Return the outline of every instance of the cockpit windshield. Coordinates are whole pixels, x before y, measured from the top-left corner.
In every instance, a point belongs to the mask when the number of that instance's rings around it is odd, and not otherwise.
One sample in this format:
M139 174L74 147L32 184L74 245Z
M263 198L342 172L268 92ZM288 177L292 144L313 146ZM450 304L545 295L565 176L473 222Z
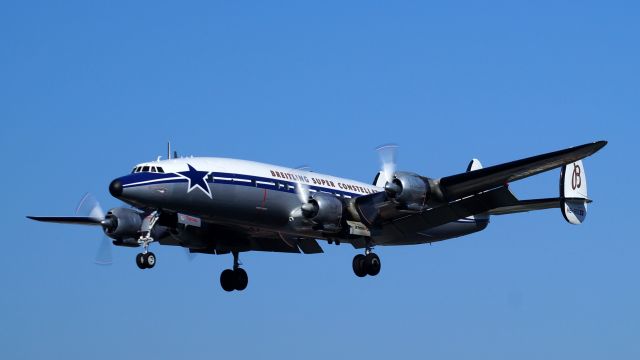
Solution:
M138 166L134 168L133 167L132 173L148 172L155 173L164 173L164 171L162 167L156 166L151 166L146 165L142 166Z

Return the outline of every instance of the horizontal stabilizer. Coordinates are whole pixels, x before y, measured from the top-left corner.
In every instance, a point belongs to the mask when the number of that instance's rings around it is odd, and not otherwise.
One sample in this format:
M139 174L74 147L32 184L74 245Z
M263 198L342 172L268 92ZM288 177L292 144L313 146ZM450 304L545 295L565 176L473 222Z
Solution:
M591 202L591 200L579 199L571 198L567 199L559 198L547 198L543 199L519 200L512 204L493 209L489 211L489 215L502 215L518 213L541 210L556 208L561 208L565 200L573 201L577 200Z
M100 225L102 220L92 217L67 216L49 216L45 217L41 216L27 216L27 218L37 221L46 222L68 224L91 225Z

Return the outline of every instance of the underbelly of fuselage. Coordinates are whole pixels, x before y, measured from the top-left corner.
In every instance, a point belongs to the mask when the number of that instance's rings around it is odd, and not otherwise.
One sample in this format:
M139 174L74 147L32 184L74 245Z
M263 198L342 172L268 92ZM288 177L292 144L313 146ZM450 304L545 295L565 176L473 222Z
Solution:
M215 224L234 225L321 239L338 238L340 236L332 236L310 229L302 229L292 226L291 217L293 212L301 206L299 198L292 189L276 185L271 188L254 186L246 184L220 183L209 183L211 197L198 189L187 191L188 186L185 182L143 186L147 192L147 206L170 210L198 217ZM403 245L429 243L470 234L484 229L488 223L488 216L466 218L411 234L403 234L384 227L378 231L372 229L372 242L379 245Z

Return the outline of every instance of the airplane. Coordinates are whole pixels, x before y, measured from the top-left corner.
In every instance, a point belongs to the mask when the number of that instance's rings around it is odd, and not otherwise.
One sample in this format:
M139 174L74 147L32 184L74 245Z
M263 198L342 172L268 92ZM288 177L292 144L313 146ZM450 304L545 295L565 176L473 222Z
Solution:
M244 291L249 281L246 271L240 267L239 256L240 252L255 251L314 254L324 252L317 240L338 245L345 242L362 251L353 258L352 267L356 277L375 276L381 271L381 260L373 250L375 246L392 246L426 244L476 233L488 227L491 216L559 208L565 220L571 224L581 224L585 219L588 205L587 180L582 160L606 146L606 140L578 146L484 168L478 159L471 160L464 172L440 178L432 178L409 172L396 170L394 146L380 147L382 167L371 184L313 172L303 169L228 158L171 156L170 144L167 159L138 163L129 174L114 179L109 186L109 194L132 207L116 207L104 213L97 203L91 204L88 216L28 216L29 219L46 222L100 226L115 246L141 247L142 251L135 257L139 269L152 269L156 264L156 255L148 250L152 243L185 247L190 253L217 254L233 254L233 266L220 274L220 285L226 291ZM557 168L561 168L559 197L520 200L509 189L509 183Z

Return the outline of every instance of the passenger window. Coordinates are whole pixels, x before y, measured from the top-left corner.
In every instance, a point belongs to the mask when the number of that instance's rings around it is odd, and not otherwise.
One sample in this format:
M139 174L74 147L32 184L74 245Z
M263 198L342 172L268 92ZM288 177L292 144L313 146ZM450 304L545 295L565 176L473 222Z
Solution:
M142 168L142 172L149 172L149 166L143 166Z
M164 173L164 171L162 167L157 167L157 172L160 173Z
M156 167L151 167L151 172L154 173L156 172Z

